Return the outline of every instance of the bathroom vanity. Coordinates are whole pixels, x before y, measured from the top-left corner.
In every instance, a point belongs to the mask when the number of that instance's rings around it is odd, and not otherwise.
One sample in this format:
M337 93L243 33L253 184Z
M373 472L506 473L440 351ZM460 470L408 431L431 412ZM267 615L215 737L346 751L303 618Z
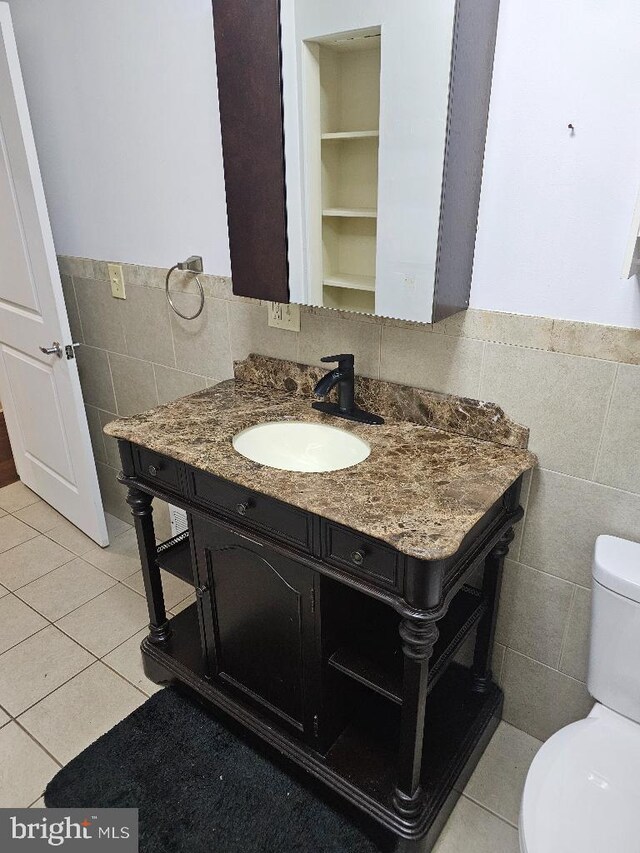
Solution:
M236 378L154 410L107 425L106 432L119 440L123 477L135 521L150 617L150 634L142 643L145 671L156 683L175 682L255 735L276 760L287 761L335 798L384 844L405 851L429 851L500 718L503 695L491 676L491 660L503 561L522 511L519 502L522 474L536 463L526 448L528 431L508 419L499 407L366 379L359 380L357 403L387 418L382 426L339 421L311 408L311 391L322 370L253 355L236 366ZM339 426L372 445L371 456L352 468L320 474L275 470L248 460L233 450L232 437L253 424L290 420ZM189 530L162 544L156 542L152 513L154 496L186 510ZM163 598L161 568L194 584L196 602L168 619Z

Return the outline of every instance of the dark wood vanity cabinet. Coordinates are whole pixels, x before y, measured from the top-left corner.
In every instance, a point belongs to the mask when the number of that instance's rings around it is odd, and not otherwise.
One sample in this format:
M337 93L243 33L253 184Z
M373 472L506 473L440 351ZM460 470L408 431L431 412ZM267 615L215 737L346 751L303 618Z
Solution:
M456 555L437 561L418 560L342 524L309 513L121 439L122 475L135 523L149 609L150 634L141 644L145 671L156 683L172 682L243 727L338 797L385 849L417 853L429 851L500 719L503 697L490 672L502 566L519 517L520 478L469 532ZM156 544L151 504L156 496L187 510L189 530L160 545ZM169 619L164 603L161 568L194 584L196 602Z
M213 521L195 517L191 523L198 577L203 583L202 606L205 629L208 676L228 687L241 701L245 701L286 727L310 740L313 736L315 711L309 699L315 694L313 679L315 596L316 574L309 569L284 556L257 539L233 531Z

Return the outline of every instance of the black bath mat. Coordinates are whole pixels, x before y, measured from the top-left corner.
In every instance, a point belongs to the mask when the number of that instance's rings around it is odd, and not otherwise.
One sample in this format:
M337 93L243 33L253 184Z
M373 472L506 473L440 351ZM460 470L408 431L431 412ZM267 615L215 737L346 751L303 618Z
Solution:
M357 826L320 799L311 789L282 770L194 702L169 687L154 696L63 768L50 782L44 795L48 808L133 807L139 809L140 853L325 853L378 853L379 849Z

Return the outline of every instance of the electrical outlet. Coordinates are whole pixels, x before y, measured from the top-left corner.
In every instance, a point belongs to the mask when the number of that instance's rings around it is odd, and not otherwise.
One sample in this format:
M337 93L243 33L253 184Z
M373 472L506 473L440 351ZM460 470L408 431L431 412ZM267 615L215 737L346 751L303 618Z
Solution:
M300 331L300 306L296 304L285 304L274 302L269 302L268 307L268 326L298 332Z
M108 271L111 287L112 297L120 299L126 299L125 287L122 266L115 264L108 264Z

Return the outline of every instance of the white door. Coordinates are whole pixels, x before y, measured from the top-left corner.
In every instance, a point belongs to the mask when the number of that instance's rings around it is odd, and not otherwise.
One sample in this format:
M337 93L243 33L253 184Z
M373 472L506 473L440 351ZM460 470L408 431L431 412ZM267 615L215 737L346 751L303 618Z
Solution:
M38 163L8 4L0 1L0 396L18 473L23 482L100 545L109 544L75 358L64 349L72 343ZM59 353L44 354L40 347L53 348L59 345Z

